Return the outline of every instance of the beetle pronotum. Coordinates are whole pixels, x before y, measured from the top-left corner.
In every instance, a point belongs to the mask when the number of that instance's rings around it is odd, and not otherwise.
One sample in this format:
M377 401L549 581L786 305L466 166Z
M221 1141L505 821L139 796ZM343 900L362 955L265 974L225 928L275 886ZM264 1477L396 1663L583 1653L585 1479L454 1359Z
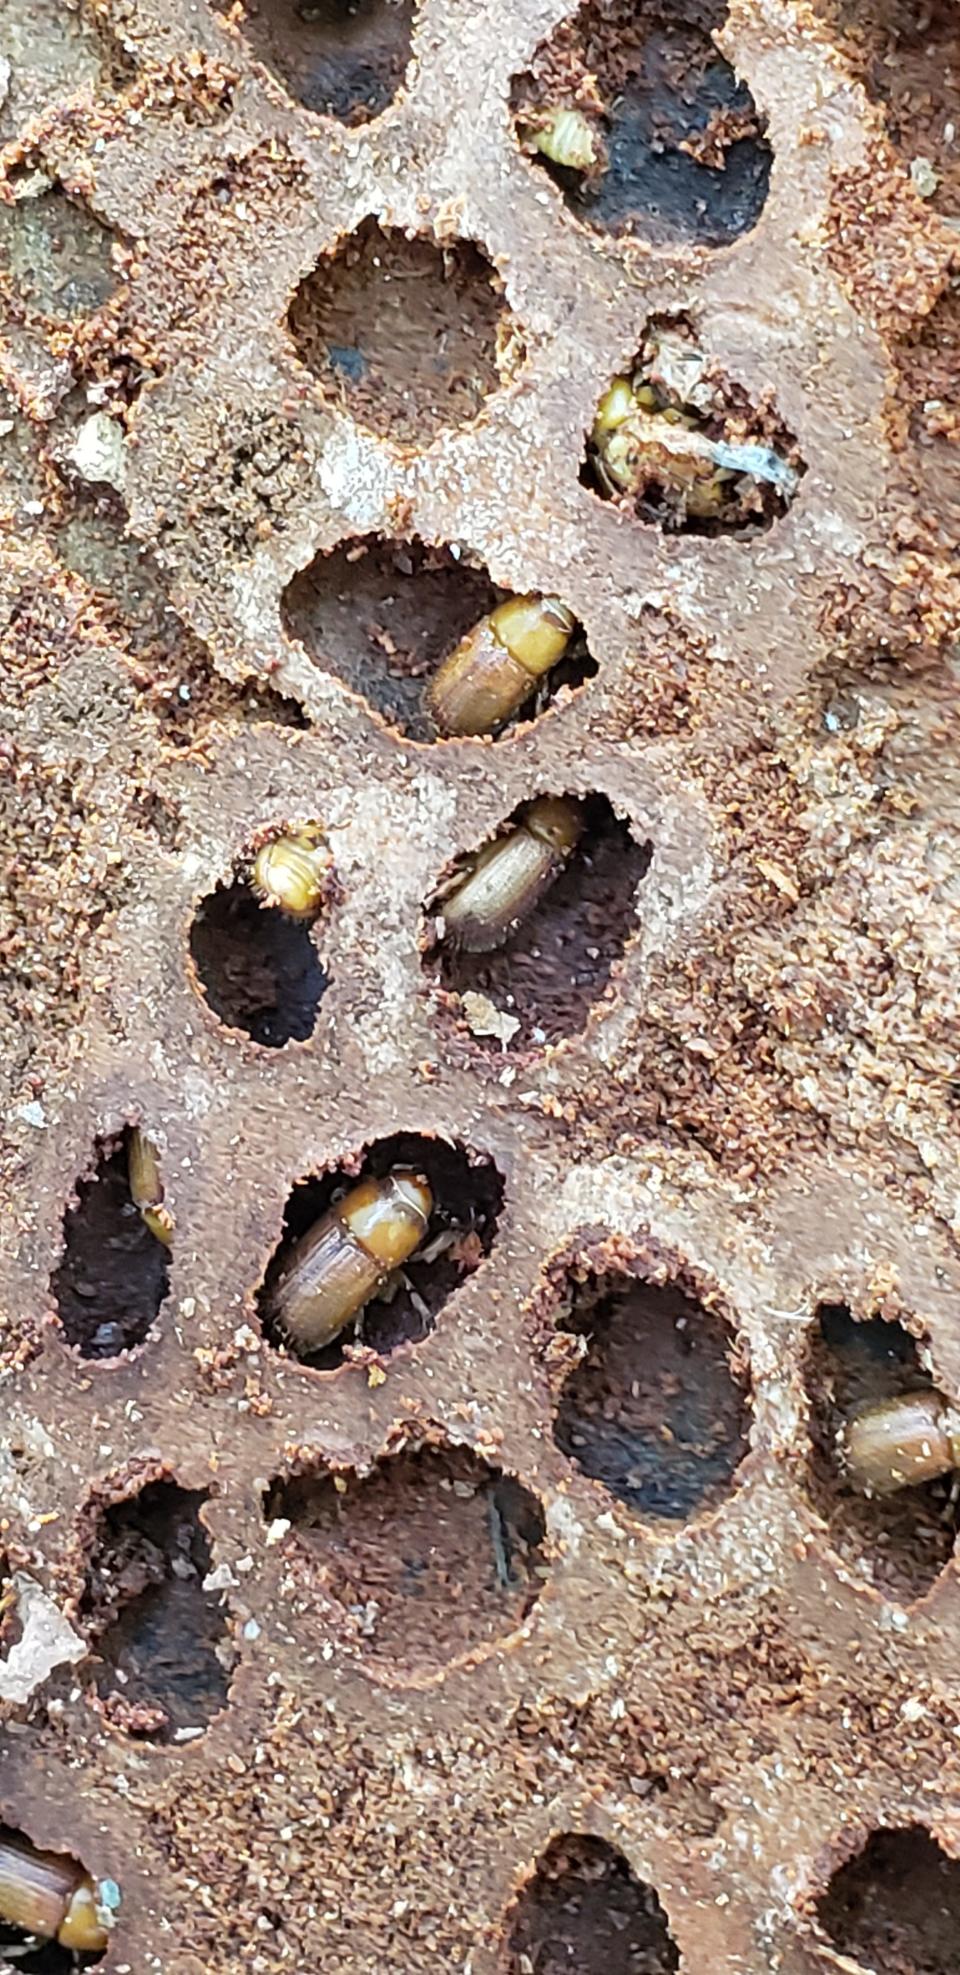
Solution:
M539 683L565 654L577 625L573 614L557 597L532 595L511 596L477 624L461 641L444 662L427 689L426 706L439 730L449 735L466 736L491 732L504 723L536 690Z
M881 1496L933 1480L960 1467L960 1415L937 1390L927 1388L895 1396L857 1408L847 1417L839 1439L845 1470L854 1487L863 1492Z
M64 1855L35 1848L26 1838L9 1834L0 1837L0 1921L43 1940L57 1940L61 1946L79 1953L102 1952L108 1944L108 1933L99 1916L95 1885L90 1875Z
M267 1302L270 1320L300 1356L319 1351L343 1330L385 1284L390 1275L413 1255L425 1237L433 1207L433 1194L425 1177L411 1169L398 1166L382 1178L363 1178L298 1240L284 1262Z
M309 828L276 836L261 846L254 860L252 876L253 888L264 905L275 908L295 919L315 919L324 901L331 864L330 852L320 846L318 831Z
M483 848L458 877L440 905L444 926L443 936L466 951L483 952L498 948L533 910L560 873L579 840L584 826L581 806L570 798L542 797L531 802L511 830Z

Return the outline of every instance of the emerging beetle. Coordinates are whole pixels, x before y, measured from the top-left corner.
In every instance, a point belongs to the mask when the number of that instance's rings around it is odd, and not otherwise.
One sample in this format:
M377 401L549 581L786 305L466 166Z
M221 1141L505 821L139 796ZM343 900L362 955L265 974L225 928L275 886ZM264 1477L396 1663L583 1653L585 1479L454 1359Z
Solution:
M21 1835L0 1836L0 1922L43 1940L57 1940L62 1947L78 1953L103 1953L110 1937L99 1916L96 1888L91 1877L64 1855L38 1849Z
M327 889L332 860L329 851L321 847L319 833L315 828L309 828L277 836L262 845L254 860L252 878L253 888L265 906L276 908L294 919L307 920L315 918L322 907Z
M566 653L577 624L571 612L556 596L525 595L508 598L464 637L442 665L427 689L426 706L440 732L454 736L479 735L497 730L536 692L539 683Z
M530 914L561 873L582 835L585 822L580 804L568 798L540 797L528 804L512 830L488 844L470 860L465 870L457 873L440 906L444 926L443 937L468 952L487 952L500 947Z
M539 153L549 161L569 171L584 174L596 173L602 167L603 157L597 126L581 109L572 106L555 105L539 110L530 109L521 119L520 134L525 148Z
M131 1199L151 1233L166 1246L171 1246L174 1227L174 1216L164 1204L164 1188L160 1172L157 1150L140 1127L131 1129L128 1145L128 1181Z
M922 1389L855 1408L845 1423L839 1440L845 1469L854 1487L865 1493L882 1496L933 1480L960 1468L960 1414L934 1389Z
M411 1169L397 1166L383 1178L363 1178L298 1240L283 1264L268 1300L268 1318L299 1356L310 1356L331 1342L386 1285L391 1275L416 1252L425 1238L433 1208L433 1194L425 1177Z

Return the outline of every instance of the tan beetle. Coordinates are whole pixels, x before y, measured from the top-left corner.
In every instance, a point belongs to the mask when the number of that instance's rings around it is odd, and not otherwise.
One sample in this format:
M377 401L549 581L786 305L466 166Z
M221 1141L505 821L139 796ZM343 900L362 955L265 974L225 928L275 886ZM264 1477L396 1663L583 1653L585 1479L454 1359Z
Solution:
M322 906L328 886L332 860L329 851L320 844L319 832L313 827L278 835L261 846L254 860L252 876L253 889L265 906L276 908L288 916L300 920L308 920L316 917Z
M110 1936L101 1919L94 1879L66 1856L34 1847L25 1837L9 1834L0 1837L0 1921L42 1940L56 1940L65 1948L78 1953L102 1953Z
M844 1467L852 1485L863 1493L882 1496L931 1481L960 1468L960 1415L937 1390L920 1389L855 1408L845 1421L839 1440Z
M424 1241L433 1209L433 1194L426 1177L407 1167L396 1167L381 1178L371 1176L361 1180L323 1214L296 1243L284 1261L268 1298L267 1313L271 1322L298 1355L308 1356L324 1348L350 1323Z
M465 870L457 874L439 906L443 921L443 938L469 952L485 952L499 948L531 913L560 874L581 837L585 825L581 805L570 798L542 796L529 803L510 832L493 840L470 860Z
M175 1223L172 1213L164 1204L164 1190L157 1149L139 1126L131 1129L127 1150L128 1180L131 1199L151 1233L166 1246L171 1246Z

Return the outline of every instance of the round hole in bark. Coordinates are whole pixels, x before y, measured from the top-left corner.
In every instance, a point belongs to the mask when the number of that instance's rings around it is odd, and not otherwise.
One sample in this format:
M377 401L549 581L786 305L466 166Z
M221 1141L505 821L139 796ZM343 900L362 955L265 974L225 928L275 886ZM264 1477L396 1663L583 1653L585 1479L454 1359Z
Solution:
M827 1523L833 1548L860 1576L867 1575L878 1590L909 1603L927 1593L951 1559L960 1518L950 1475L885 1497L867 1497L854 1489L844 1475L836 1437L852 1408L914 1390L931 1390L933 1381L920 1362L916 1342L901 1324L878 1317L858 1322L845 1305L827 1304L819 1308L807 1349L806 1382L810 1400L810 1437L809 1486L814 1505Z
M860 1852L836 1870L817 1905L817 1918L835 1948L867 1969L883 1970L885 1975L954 1975L960 1953L960 1927L957 1916L960 1899L960 1861L948 1855L922 1825L875 1829Z
M211 1565L210 1545L198 1516L208 1494L184 1489L171 1480L160 1479L100 1511L94 1526L92 1556L80 1610L81 1620L94 1644L93 1656L84 1671L99 1695L104 1716L117 1728L137 1738L162 1743L192 1739L189 1730L203 1730L226 1707L232 1656L220 1594L203 1588Z
M424 970L440 993L441 1018L469 1028L483 1048L524 1051L552 1044L581 1031L609 984L637 926L637 890L651 863L652 844L638 841L605 796L592 795L580 802L582 833L574 849L541 896L505 941L488 951L468 951L444 919L444 901L470 871L476 852L458 859L425 911L434 928L424 951ZM506 839L522 822L530 805L521 804L505 822L495 840Z
M424 1446L382 1459L368 1476L336 1476L319 1469L271 1483L263 1510L270 1521L281 1518L293 1524L289 1560L298 1596L310 1605L320 1593L346 1609L365 1659L384 1670L434 1672L474 1648L508 1637L522 1622L538 1599L546 1569L542 1553L544 1522L539 1502L519 1482L466 1449Z
M319 1371L335 1370L357 1351L387 1357L401 1345L421 1342L435 1327L440 1311L462 1281L472 1274L492 1248L504 1197L504 1180L492 1160L430 1135L401 1132L375 1143L359 1157L350 1173L343 1167L295 1186L286 1207L283 1235L267 1269L256 1303L261 1327L270 1344ZM410 1168L427 1178L434 1205L425 1237L416 1252L379 1289L345 1328L321 1349L301 1349L278 1320L273 1307L276 1288L298 1243L333 1205L347 1196L360 1177L380 1178L397 1168Z
M467 240L444 245L420 235L412 239L369 218L300 284L289 311L288 327L299 358L318 380L326 396L347 407L361 425L400 442L423 445L443 429L469 424L501 381L501 366L517 367L517 344L495 270L480 248Z
M679 1954L655 1889L635 1876L622 1852L606 1841L596 1836L569 1835L554 1840L540 1859L535 1875L516 1901L504 1975L591 1975L670 1975L680 1967Z
M436 731L424 706L426 687L440 664L463 636L500 601L504 593L493 585L484 569L454 557L448 547L431 547L418 540L396 541L370 535L352 539L327 554L322 553L288 585L281 605L285 630L300 641L319 668L337 676L386 720L411 738L423 741L436 739Z
M512 98L521 144L558 185L571 212L597 232L619 236L635 235L657 245L691 240L716 248L736 239L756 225L766 201L772 161L763 123L748 87L722 55L711 33L725 25L726 0L640 0L590 0L560 25L538 50L531 71L516 79ZM556 163L536 145L551 112L578 102L586 112L594 161L584 170Z
M0 1922L0 1965L30 1975L75 1975L75 1971L100 1964L104 1951L78 1954L60 1945L56 1939L45 1939L25 1929ZM6 1845L47 1855L19 1830L10 1825L0 1824L0 1855ZM50 1855L52 1870L62 1861L67 1886L66 1873L75 1872L74 1885L80 1882L85 1870L79 1860L58 1849ZM64 1907L70 1896L66 1890L63 1896Z
M153 1328L169 1288L169 1249L146 1225L131 1199L128 1171L129 1127L120 1138L98 1143L94 1174L78 1182L76 1202L64 1216L64 1245L61 1260L50 1282L63 1336L86 1359L112 1359L143 1344Z
M628 1275L606 1274L570 1282L569 1302L557 1328L585 1340L585 1352L566 1377L556 1409L553 1435L558 1446L580 1469L645 1520L684 1522L716 1504L727 1492L748 1444L747 1380L733 1335L722 1318L673 1285L655 1285Z
M299 640L319 669L340 679L388 723L413 740L430 743L441 737L427 707L427 690L441 664L464 638L510 593L494 585L483 567L445 546L433 547L415 538L399 541L374 535L356 538L320 555L288 585L281 604L284 630ZM575 688L598 671L578 630L567 652L508 724L509 729L536 716L562 688Z
M299 104L311 111L355 125L369 121L389 105L400 86L410 55L415 0L353 0L346 7L341 0L246 0L238 26L253 54ZM228 11L232 0L216 0L222 11Z
M314 926L292 919L275 907L263 906L248 883L239 880L218 886L198 907L190 932L190 948L202 991L214 1012L225 1024L244 1031L259 1045L278 1049L291 1041L306 1041L314 1030L319 1005L329 983L316 947Z

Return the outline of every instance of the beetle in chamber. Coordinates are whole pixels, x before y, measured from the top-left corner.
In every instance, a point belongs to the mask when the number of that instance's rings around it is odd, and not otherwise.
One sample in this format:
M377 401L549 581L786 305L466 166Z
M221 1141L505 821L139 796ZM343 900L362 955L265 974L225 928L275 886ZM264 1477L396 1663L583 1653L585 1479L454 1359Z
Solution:
M562 872L583 835L584 821L582 806L570 798L540 797L528 804L513 827L478 851L454 877L438 904L443 922L443 938L467 952L488 952L502 946L523 921L528 918Z
M299 1356L308 1356L323 1349L358 1316L367 1303L383 1291L396 1271L418 1251L426 1237L434 1203L428 1179L410 1167L395 1167L382 1178L365 1177L333 1204L293 1246L270 1293L268 1307L271 1322Z

